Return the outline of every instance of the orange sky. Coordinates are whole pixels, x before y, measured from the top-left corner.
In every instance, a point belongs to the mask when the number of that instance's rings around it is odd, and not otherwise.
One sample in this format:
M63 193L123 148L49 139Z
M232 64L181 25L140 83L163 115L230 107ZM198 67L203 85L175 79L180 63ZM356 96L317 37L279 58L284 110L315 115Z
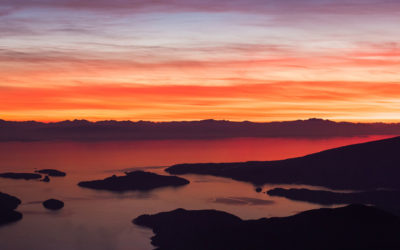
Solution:
M395 1L351 0L333 0L329 1L305 0L301 5L291 0L265 2L258 0L234 0L215 3L192 0L188 1L142 2L121 0L112 5L105 1L87 1L83 4L70 0L51 1L47 0L35 1L5 0L0 3L0 119L54 121L70 119L108 120L151 120L155 121L214 119L264 121L303 119L314 117L336 120L363 121L400 121L400 31L397 26L400 21L400 3Z
M0 107L5 118L13 120L36 120L51 121L76 118L94 120L101 120L113 118L121 120L152 120L156 121L171 120L191 120L212 118L217 119L244 120L263 121L300 119L306 117L318 117L339 120L353 120L374 121L378 120L391 121L397 120L396 114L400 112L399 104L400 86L395 83L391 84L355 82L278 82L277 83L232 85L224 86L178 86L118 85L114 84L104 85L66 86L36 88L26 87L10 87L2 89L3 96Z

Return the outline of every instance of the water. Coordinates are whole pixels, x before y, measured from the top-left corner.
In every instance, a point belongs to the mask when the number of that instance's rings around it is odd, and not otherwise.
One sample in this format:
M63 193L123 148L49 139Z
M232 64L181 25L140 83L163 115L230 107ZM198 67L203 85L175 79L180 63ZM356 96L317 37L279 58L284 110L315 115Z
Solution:
M0 172L12 171L17 172L31 172L36 168L54 168L68 172L66 178L52 178L50 183L34 181L0 179L0 191L14 195L20 198L22 202L18 209L24 216L22 220L16 223L0 227L0 235L1 249L7 250L32 249L122 249L144 250L153 248L150 244L151 230L133 225L131 220L141 214L173 210L180 207L187 209L216 209L226 211L246 219L254 219L262 217L285 216L321 206L304 202L291 201L284 198L270 197L264 193L255 193L253 185L227 179L208 176L183 176L191 181L189 185L178 188L164 188L146 192L127 192L122 194L81 188L76 185L79 181L101 178L126 170L143 169L164 174L164 167L172 164L188 162L223 162L257 160L273 160L299 156L339 146L385 138L390 136L370 136L316 139L292 138L245 138L210 140L185 140L106 142L16 142L0 143ZM65 207L58 212L44 210L40 202L49 198L56 198L65 201ZM292 185L264 185L263 191L276 187L300 187Z

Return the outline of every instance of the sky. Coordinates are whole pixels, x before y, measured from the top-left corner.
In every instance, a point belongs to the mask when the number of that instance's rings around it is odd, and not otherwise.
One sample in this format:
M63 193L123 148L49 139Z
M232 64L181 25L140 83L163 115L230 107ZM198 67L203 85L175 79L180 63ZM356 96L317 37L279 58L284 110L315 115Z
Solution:
M183 0L0 0L0 119L51 121L72 119L105 120L147 120L156 121L213 119L263 121L306 119L313 117L342 121L400 121L400 0L221 0L217 1Z

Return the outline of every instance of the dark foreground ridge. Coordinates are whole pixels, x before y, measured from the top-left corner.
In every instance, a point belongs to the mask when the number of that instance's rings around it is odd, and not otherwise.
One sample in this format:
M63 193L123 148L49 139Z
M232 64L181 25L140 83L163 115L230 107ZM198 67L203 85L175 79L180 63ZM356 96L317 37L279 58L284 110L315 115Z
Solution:
M241 181L250 182L257 185L268 183L283 184L303 184L320 186L324 186L336 189L368 189L387 188L400 189L400 159L399 155L400 143L400 137L393 138L342 147L328 150L302 157L295 158L277 161L253 162L219 163L179 164L166 169L166 171L172 174L198 174L211 175L230 178Z
M142 215L133 220L135 224L153 229L155 235L152 239L152 244L162 250L202 250L206 249L219 250L256 250L260 249L283 250L299 250L322 249L333 250L342 249L363 250L370 249L391 250L400 249L400 221L398 217L373 207L361 205L350 205L346 207L331 209L326 208L307 211L288 217L253 220L243 220L227 213L213 210L206 210L190 211L182 209L151 215Z
M17 173L9 172L7 173L0 173L0 177L4 178L17 179L31 180L32 179L39 179L43 177L39 174L29 173Z
M0 192L0 225L2 225L17 221L21 219L22 219L22 214L14 210L18 207L21 202L22 201L13 196L3 193Z
M346 193L327 191L320 190L298 189L292 189L276 188L268 191L267 190L267 194L271 196L278 196L287 198L292 200L305 201L322 205L345 204L359 203L360 204L371 204L389 211L398 215L400 215L400 191L387 190L383 190L356 192Z
M35 172L43 174L46 174L53 177L65 177L66 175L66 173L58 170L52 169L43 169L41 170L36 170Z
M134 171L128 173L124 176L112 176L102 180L86 181L78 183L79 186L88 188L104 190L115 191L143 190L149 190L161 187L169 187L167 186L175 187L184 185L189 184L188 180L179 177L173 176L168 176L160 175L153 173L141 171Z
M59 140L93 141L106 140L160 139L208 139L242 137L318 137L341 136L378 135L396 135L400 134L400 123L384 124L386 123L362 123L336 122L313 118L315 119L290 121L259 123L246 121L242 122L236 122L221 120L186 121L178 122L156 122L140 121L136 122L128 121L106 121L92 122L84 120L65 121L52 123L44 123L32 121L18 122L0 120L0 141L36 141Z

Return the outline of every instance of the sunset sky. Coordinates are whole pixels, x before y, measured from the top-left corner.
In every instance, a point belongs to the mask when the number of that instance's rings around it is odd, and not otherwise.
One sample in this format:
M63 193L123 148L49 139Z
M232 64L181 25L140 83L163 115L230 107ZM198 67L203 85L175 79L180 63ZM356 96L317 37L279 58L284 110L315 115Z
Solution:
M265 121L304 119L315 117L343 121L400 121L400 0L208 0L132 0L0 0L0 119L54 121L69 119L108 120L150 120L157 121L215 119Z

